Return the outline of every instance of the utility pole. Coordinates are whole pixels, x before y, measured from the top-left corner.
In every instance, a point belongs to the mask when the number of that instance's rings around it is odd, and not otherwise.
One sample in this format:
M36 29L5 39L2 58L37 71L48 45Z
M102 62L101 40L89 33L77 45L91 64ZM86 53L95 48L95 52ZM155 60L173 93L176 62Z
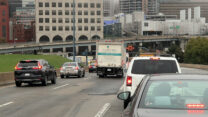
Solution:
M75 21L76 23L75 19L76 13L75 12L75 8L76 4L75 6L75 0L73 0L73 14L74 12L73 17L73 61L75 62L76 61L75 56L76 58L76 51L75 38L76 40L75 35L75 30L76 32L75 25Z

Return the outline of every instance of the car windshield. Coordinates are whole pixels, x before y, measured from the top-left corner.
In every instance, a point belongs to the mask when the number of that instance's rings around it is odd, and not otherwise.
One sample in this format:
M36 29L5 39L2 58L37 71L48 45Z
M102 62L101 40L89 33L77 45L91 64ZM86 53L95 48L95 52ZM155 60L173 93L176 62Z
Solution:
M76 66L76 63L66 63L62 66L66 66L64 67L69 66Z
M162 109L188 109L186 110L193 109L208 109L208 81L200 80L175 80L171 81L167 80L169 81L149 81L147 85L143 94L141 102L139 106L139 108L143 108Z
M174 60L135 60L133 64L133 67L131 72L133 73L131 74L151 74L166 73L177 73L178 71L176 63Z
M29 62L25 61L21 61L18 66L19 67L29 67L38 66L38 62L36 61L29 61L31 62L27 61Z

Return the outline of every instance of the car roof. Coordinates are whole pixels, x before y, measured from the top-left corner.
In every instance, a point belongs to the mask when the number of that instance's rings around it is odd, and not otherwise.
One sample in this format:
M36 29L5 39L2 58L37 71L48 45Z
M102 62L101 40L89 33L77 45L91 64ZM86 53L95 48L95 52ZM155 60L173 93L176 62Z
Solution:
M160 58L160 60L176 60L176 58L172 57L163 57L157 56L153 56L151 57L133 57L132 61L133 60L150 60L150 58Z
M149 78L149 80L153 81L160 80L208 80L208 74L203 74L205 75L199 74L159 74L161 75L153 74L155 75L150 75Z

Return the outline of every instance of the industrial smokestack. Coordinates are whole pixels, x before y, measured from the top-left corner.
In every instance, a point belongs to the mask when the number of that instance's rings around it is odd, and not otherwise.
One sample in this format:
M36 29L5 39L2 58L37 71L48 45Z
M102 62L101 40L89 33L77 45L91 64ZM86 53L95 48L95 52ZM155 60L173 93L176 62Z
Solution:
M183 21L186 19L186 14L185 16L186 12L185 10L180 10L180 20Z
M201 11L200 7L195 7L194 10L194 19L199 19L201 16Z

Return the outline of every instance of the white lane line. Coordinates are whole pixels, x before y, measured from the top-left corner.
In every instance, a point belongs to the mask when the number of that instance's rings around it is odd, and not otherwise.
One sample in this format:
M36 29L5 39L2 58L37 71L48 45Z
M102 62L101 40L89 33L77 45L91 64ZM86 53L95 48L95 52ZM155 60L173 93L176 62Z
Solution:
M67 84L63 85L53 88L55 90L69 85L70 84Z
M0 108L11 104L14 102L7 102L7 103L0 105Z
M101 109L95 116L96 117L103 117L108 110L110 109L111 105L110 103L106 103Z

